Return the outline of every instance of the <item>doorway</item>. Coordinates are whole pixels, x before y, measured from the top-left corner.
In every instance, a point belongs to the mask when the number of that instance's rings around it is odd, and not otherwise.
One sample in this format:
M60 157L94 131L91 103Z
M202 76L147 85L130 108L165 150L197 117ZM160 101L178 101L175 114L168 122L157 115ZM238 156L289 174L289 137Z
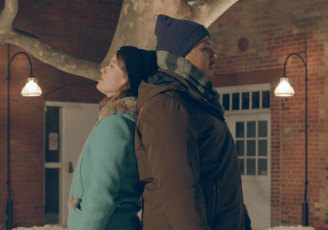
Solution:
M242 181L244 201L250 216L253 230L257 230L270 228L271 216L271 124L270 95L270 84L259 84L255 85L248 85L217 88L221 96L221 102L225 109L225 114L226 122L230 130L235 142L238 151L240 168L242 176Z
M45 214L45 224L55 224L67 226L67 218L68 214L67 203L71 181L72 181L73 173L78 157L82 150L83 146L98 118L99 114L98 104L59 102L47 102L45 104L45 172L44 194Z
M238 116L230 116L227 123L235 140L236 146L238 151L240 167L242 176L242 184L243 188L244 202L248 210L252 223L253 230L270 228L271 208L271 197L270 148L270 116L266 114L256 114L258 115Z

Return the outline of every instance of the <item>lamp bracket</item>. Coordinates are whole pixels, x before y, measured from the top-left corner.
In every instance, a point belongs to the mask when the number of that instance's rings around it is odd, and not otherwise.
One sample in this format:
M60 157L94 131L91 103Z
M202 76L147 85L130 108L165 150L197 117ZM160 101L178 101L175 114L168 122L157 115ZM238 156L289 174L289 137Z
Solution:
M302 61L306 69L307 69L307 64L302 57L302 56L297 53L293 53L289 54L285 61L284 66L284 76L288 77L286 75L286 65L289 58L294 55L298 56Z
M13 60L17 55L22 54L26 56L28 58L30 66L30 77L33 77L32 68L32 63L30 57L24 52L19 52L15 54L10 60L8 64L8 73L10 72L10 66ZM8 74L8 80L10 78L10 74Z

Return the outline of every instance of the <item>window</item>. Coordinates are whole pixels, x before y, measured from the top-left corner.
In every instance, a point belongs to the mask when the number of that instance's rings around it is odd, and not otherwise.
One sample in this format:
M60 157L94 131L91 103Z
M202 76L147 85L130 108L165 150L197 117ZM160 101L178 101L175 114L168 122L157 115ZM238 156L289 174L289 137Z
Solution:
M253 120L255 121L237 121L235 126L236 128L235 132L236 134L235 141L236 139L236 146L238 153L239 157L239 161L242 175L267 175L268 165L268 132L267 134L268 127L268 123L265 119L264 121L258 120L259 121Z
M248 85L217 88L217 90L221 96L221 103L225 110L225 116L229 128L234 137L239 159L240 169L243 176L264 176L269 175L268 169L270 161L269 157L270 155L270 133L268 133L270 129L270 93L271 85L268 83L264 84Z
M242 86L244 87L234 87L234 90L239 92L227 91L227 88L233 88L231 87L226 87L217 89L220 95L222 95L221 99L221 103L223 107L226 112L233 111L245 111L249 110L270 109L270 87L268 87L268 84L260 84L255 87L259 89L255 91L253 86L253 88Z

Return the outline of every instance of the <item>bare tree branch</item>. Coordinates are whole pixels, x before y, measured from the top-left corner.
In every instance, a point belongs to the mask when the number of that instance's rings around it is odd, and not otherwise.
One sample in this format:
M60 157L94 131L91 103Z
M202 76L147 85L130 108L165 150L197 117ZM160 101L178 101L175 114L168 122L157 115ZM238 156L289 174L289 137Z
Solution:
M18 0L5 0L5 6L0 16L0 43L8 43L16 45L24 49L41 61L65 72L95 80L99 78L99 69L107 65L115 52L123 45L130 45L145 49L154 49L156 44L156 38L154 34L155 23L158 14L164 14L176 18L186 19L195 21L208 27L238 0L199 0L191 7L186 0L123 0L120 16L116 31L110 48L101 64L96 63L76 58L45 43L35 36L16 30L12 28L12 23L18 11Z
M53 66L58 69L68 73L87 78L94 80L98 79L100 75L99 68L100 70L100 64L76 58L45 43L38 38L32 35L22 31L16 30L12 28L12 23L17 14L18 8L18 0L5 0L5 6L0 16L0 43L7 43L15 45L20 47L24 49L38 59L43 62Z
M5 0L5 6L0 16L0 35L6 33L4 32L12 31L12 24L17 14L18 10L17 2L15 1Z
M193 15L192 21L198 22L199 23L203 25L207 28L214 22L225 12L233 5L239 0L200 0L195 3L192 7Z

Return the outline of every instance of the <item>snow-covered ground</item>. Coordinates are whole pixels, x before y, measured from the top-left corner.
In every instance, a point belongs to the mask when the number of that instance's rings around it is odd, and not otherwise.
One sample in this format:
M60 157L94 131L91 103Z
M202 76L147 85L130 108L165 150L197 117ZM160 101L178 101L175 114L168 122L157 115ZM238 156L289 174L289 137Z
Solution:
M288 226L290 227L283 226L279 226L267 229L268 230L316 230L312 227L306 227L299 225L297 226Z
M35 226L30 228L20 227L12 229L13 230L68 230L68 229L64 227L56 226L44 225L46 226L39 227ZM298 226L288 226L290 227L283 226L279 226L267 229L265 230L316 230L312 227L304 227L300 225Z
M68 230L68 228L66 227L56 226L44 225L46 226L38 227L36 226L28 228L24 227L13 228L12 230Z

